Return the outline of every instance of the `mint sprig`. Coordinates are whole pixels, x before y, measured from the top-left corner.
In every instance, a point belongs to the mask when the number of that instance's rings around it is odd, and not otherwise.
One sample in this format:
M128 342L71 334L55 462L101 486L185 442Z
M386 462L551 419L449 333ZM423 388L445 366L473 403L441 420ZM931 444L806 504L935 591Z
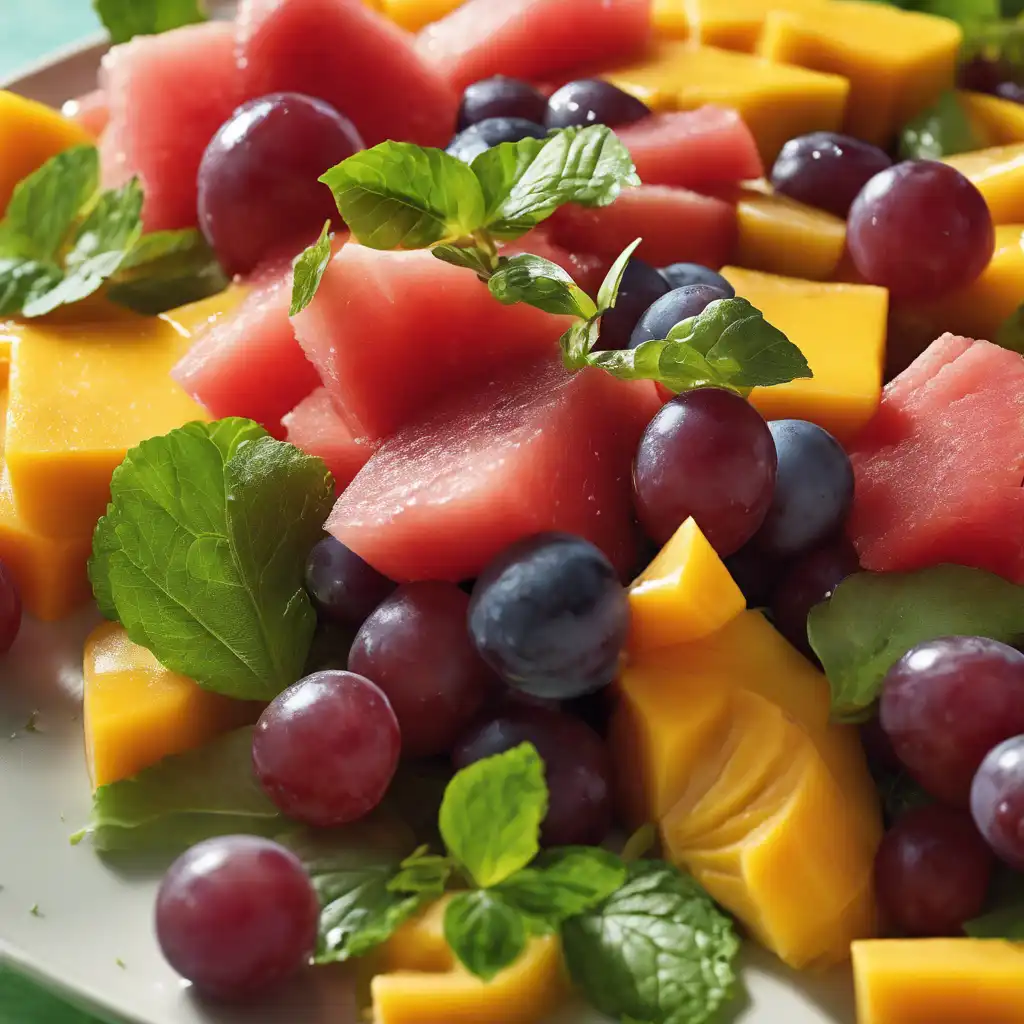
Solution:
M93 0L93 6L115 44L125 42L136 36L157 34L190 24L206 21L207 16L199 0Z
M330 219L325 224L316 242L296 257L293 267L293 286L291 302L289 311L291 316L297 315L310 303L317 290L331 258Z
M1003 323L999 328L993 341L999 346L1024 355L1024 304L1021 304Z

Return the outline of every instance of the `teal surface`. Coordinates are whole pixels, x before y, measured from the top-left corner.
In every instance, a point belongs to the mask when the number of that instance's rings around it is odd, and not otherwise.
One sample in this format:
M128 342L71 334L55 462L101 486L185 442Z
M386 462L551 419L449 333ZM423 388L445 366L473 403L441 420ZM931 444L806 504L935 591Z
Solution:
M0 78L7 78L23 67L45 56L52 51L77 41L99 30L100 25L92 7L91 0L0 0Z

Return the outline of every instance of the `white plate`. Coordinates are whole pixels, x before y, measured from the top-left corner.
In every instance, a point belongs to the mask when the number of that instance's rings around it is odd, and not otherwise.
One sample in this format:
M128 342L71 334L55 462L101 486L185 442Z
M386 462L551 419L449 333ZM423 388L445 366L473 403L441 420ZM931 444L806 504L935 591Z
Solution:
M88 821L90 793L84 762L80 717L82 642L98 616L91 609L56 627L27 621L12 653L0 663L0 901L0 957L81 1004L115 1020L159 1024L354 1024L356 1015L344 968L311 970L280 998L239 1010L202 1006L162 961L151 931L151 913L160 867L103 862L86 843L72 848L67 837ZM751 946L747 951L745 977L750 1000L735 1018L745 1024L853 1024L852 983L847 969L826 976L798 975L780 968L767 954ZM12 85L18 91L56 105L93 88L102 45L90 42L35 68ZM571 1006L546 1024L599 1024L601 1017ZM38 732L26 732L23 727L36 712Z

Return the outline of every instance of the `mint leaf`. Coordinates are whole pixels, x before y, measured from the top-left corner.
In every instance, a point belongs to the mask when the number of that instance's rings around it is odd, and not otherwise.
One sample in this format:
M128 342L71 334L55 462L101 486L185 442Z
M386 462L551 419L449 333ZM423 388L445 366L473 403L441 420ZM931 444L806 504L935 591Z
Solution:
M465 246L450 244L440 244L432 248L431 252L436 258L455 266L471 270L486 281L495 269L494 261L489 253L475 245Z
M632 256L641 243L643 238L637 238L616 258L603 280L598 293L597 302L598 309L602 314L613 308L616 304L623 276Z
M595 317L589 320L576 322L560 337L560 346L565 367L572 371L584 368L591 363L591 353L599 338L600 324L599 318ZM599 365L595 356L594 365Z
M331 258L330 219L325 223L318 239L314 244L306 248L294 261L293 287L289 315L295 316L307 307L314 297Z
M110 35L112 42L116 44L125 42L136 36L157 34L186 25L206 21L206 15L198 0L93 0L93 7Z
M621 379L632 380L655 380L671 390L677 392L703 387L730 387L728 380L717 372L699 351L685 343L665 340L645 342L635 349L599 351L589 356L588 362Z
M612 1017L651 1024L706 1024L734 996L737 983L733 965L740 945L731 920L720 911L697 883L666 863L641 860L630 866L627 883L598 907L566 921L561 928L566 963L573 980L598 1010Z
M999 328L994 340L997 345L1018 353L1024 355L1024 303L1015 310Z
M548 797L542 760L532 744L524 743L504 753L477 762L458 772L448 784L439 813L440 832L449 852L468 872L478 886L484 888L497 884L530 863L538 853L540 825L547 811Z
M101 1019L62 1001L58 996L0 964L0 1021L4 1024L103 1024Z
M330 187L342 218L361 244L378 249L415 249L470 235L481 226L484 216L484 199L477 177L467 164L440 150L423 148L413 144L387 141L353 155L326 172L319 180Z
M112 476L110 507L98 526L89 575L104 607L113 607L132 640L149 649L168 668L186 675L208 689L241 699L270 700L301 676L317 618L303 587L304 562L334 501L333 482L322 461L274 439L251 420L227 419L208 424L192 423L134 447Z
M558 927L563 921L595 906L611 895L627 880L627 870L623 861L609 851L595 847L571 847L552 850L542 854L532 865L517 872L492 889L502 900L525 916L553 929Z
M967 936L978 939L1000 939L1016 942L1024 941L1024 901L992 910L983 915L963 923L963 929Z
M962 105L955 91L951 90L940 96L934 105L912 120L901 130L899 142L899 154L901 159L940 160L945 157L982 148L989 142L980 137Z
M488 287L494 297L506 305L522 302L553 314L569 315L587 319L595 315L597 310L593 302L575 283L572 277L556 263L532 254L520 254L510 258L500 257L498 268L489 279Z
M521 915L494 892L481 890L456 894L445 909L444 930L445 939L457 958L469 972L485 981L489 981L518 958L525 948L527 937L526 925Z
M485 209L484 222L494 236L508 240L519 237L531 227L530 223L520 226L509 224L501 225L500 211L514 185L519 181L549 140L529 137L517 141L502 143L486 150L475 158L471 165L483 192Z
M388 886L391 892L410 894L423 894L438 897L443 893L453 869L452 861L447 857L429 854L427 846L422 846L402 861L396 874L389 881Z
M18 315L25 305L33 303L41 296L51 291L63 279L63 271L55 264L39 262L20 258L0 258L0 316Z
M258 783L252 771L252 729L247 727L227 734L195 750L165 759L132 778L100 787L94 795L91 822L88 830L94 846L101 851L156 851L177 853L204 839L222 835L245 833L273 837L281 832L285 821Z
M906 652L921 642L948 635L977 635L1012 644L1024 639L1024 588L983 570L953 565L943 565L906 573L856 573L839 584L829 601L812 608L808 621L808 640L821 661L832 691L832 715L837 721L863 721L879 695L886 671Z

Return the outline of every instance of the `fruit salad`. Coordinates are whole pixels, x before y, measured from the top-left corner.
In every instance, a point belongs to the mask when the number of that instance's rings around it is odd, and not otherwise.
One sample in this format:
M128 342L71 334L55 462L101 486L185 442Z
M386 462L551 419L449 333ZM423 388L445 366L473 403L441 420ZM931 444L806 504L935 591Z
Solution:
M0 348L3 456L0 480L0 652L16 644L23 613L53 622L94 601L102 618L82 650L85 785L95 792L77 855L166 856L153 940L200 1000L252 1001L320 965L348 964L375 1024L538 1024L572 998L623 1024L717 1024L743 1005L742 946L756 943L792 970L852 972L858 1024L1011 1024L1024 1021L1024 259L1024 25L1013 2L820 0L241 0L234 20L206 20L197 4L141 0L134 6L101 5L112 40L94 91L57 111L0 91Z

